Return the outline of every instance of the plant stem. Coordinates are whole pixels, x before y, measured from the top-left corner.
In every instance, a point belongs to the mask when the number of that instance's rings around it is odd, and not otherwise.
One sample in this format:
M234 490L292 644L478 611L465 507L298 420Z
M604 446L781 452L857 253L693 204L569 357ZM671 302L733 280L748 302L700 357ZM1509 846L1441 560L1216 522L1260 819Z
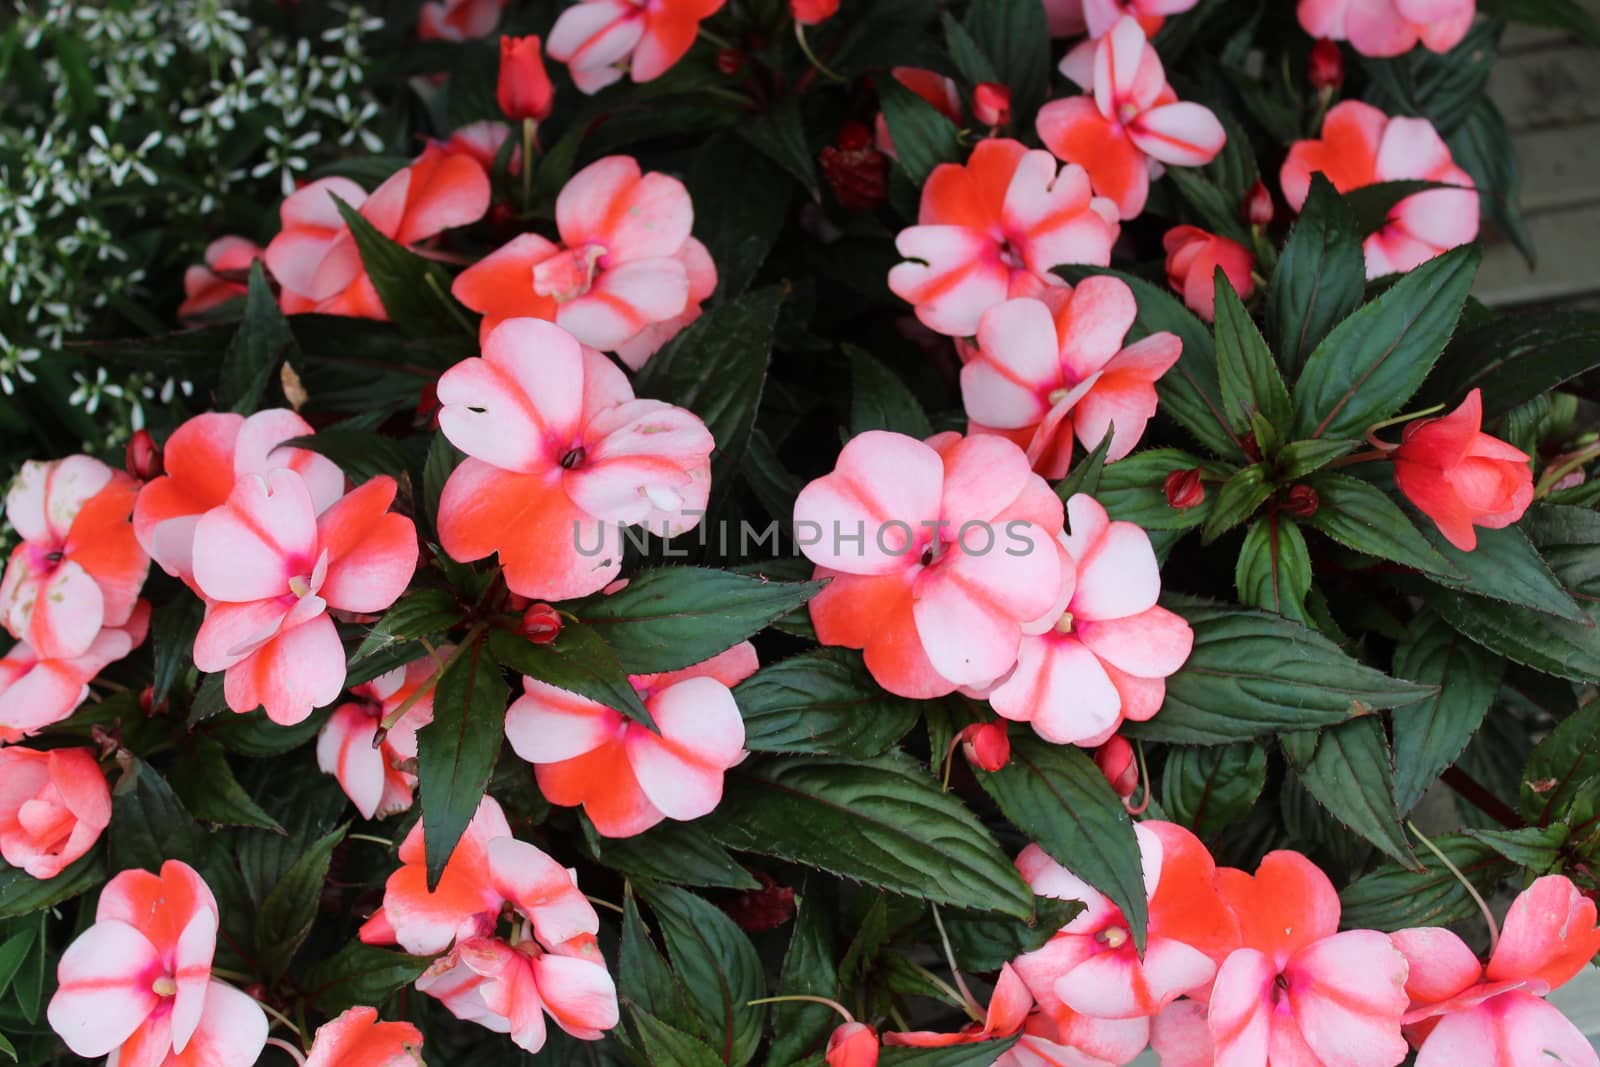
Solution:
M1441 781L1460 796L1472 804L1485 814L1510 830L1520 828L1525 824L1516 812L1468 774L1456 767L1450 767L1441 774Z
M522 194L522 206L524 213L531 209L532 186L534 165L534 150L536 138L536 122L531 118L524 118L522 126L522 170L521 174Z
M625 914L625 909L621 906L601 898L586 894L586 898L591 904L602 907L620 914Z
M380 747L387 734L421 698L434 690L443 674L456 664L480 639L489 626L486 622L478 622L471 627L462 642L440 666L410 695L392 712L384 718L374 736L373 748Z
M820 996L797 994L790 994L747 1001L746 1006L753 1006L778 1003L795 1002L807 1002L828 1006L836 1012L848 1023L856 1022L854 1016L841 1004L836 1001Z
M811 48L805 34L805 28L800 22L795 21L795 36L800 48L814 69L819 73L830 80L841 84L847 82L845 78L828 68L815 54Z
M1486 902L1477 889L1471 882L1444 854L1435 844L1418 829L1413 821L1407 820L1407 827L1439 860L1455 877L1463 886L1476 903L1488 927L1489 933L1489 955L1493 955L1499 939L1499 930L1492 912Z
M306 1060L305 1056L295 1045L276 1037L269 1037L265 1043L279 1048L286 1052L300 1067L304 1067Z
M948 965L968 1014L976 1021L982 1021L984 1012L970 991L958 967L937 905L930 903L930 910L941 941Z

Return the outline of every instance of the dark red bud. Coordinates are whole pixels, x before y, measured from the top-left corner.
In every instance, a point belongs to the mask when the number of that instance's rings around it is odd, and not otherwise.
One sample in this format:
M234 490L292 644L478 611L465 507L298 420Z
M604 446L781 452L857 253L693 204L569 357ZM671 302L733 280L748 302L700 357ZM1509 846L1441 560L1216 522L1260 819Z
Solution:
M1267 227L1273 220L1275 211L1271 193L1263 182L1258 178L1246 194L1242 206L1242 214L1249 225L1257 227Z
M549 644L559 636L563 625L561 617L555 608L546 603L539 602L530 606L524 613L521 625L521 632L532 644Z
M984 82L975 87L973 98L973 109L975 117L984 125L992 128L1005 126L1010 122L1011 112L1011 90L1002 84Z
M1203 503L1206 493L1201 479L1202 471L1198 468L1172 471L1166 478L1163 487L1168 504L1175 509L1182 510L1195 507Z
M1307 75L1310 85L1319 92L1336 92L1342 87L1344 80L1344 62L1342 53L1337 43L1328 39L1321 39L1316 42L1311 51L1308 66Z
M1299 518L1310 518L1316 514L1320 506L1320 497L1316 490L1309 485L1298 484L1290 488L1282 505L1282 511Z
M718 50L715 59L715 64L718 71L725 76L732 76L738 74L745 66L746 56L741 50L730 47Z
M141 481L148 481L162 475L164 469L162 450L148 431L141 429L133 434L125 448L125 468L128 474Z
M973 764L989 772L1001 770L1010 760L1010 746L1006 724L1002 721L969 725L961 731L960 738L966 758Z
M1134 751L1130 743L1118 735L1114 735L1096 751L1094 760L1107 781L1121 798L1125 800L1130 797L1138 787L1139 773Z
M1240 439L1239 443L1247 458L1253 462L1259 462L1263 458L1257 438L1254 432L1247 432Z

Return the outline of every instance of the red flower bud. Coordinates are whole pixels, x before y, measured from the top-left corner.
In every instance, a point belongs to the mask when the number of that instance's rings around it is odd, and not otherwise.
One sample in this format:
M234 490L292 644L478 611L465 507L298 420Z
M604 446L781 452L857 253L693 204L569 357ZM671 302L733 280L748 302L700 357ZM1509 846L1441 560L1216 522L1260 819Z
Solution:
M1000 771L1009 761L1010 747L1006 724L1003 720L987 723L969 725L961 731L959 736L968 761L988 772Z
M760 932L777 928L788 922L796 914L795 889L777 883L770 875L763 871L755 871L755 875L761 883L761 888L742 892L724 904L725 910L741 929L751 932Z
M830 1037L826 1047L825 1060L828 1067L876 1067L880 1052L879 1040L875 1032L865 1024L857 1022L849 1022L838 1026Z
M160 447L146 430L140 429L132 435L125 449L125 469L130 476L141 481L149 481L163 474L163 455Z
M1182 510L1198 506L1204 501L1206 493L1201 477L1203 472L1198 468L1175 470L1166 477L1163 487L1168 504L1175 509Z
M521 37L501 36L501 59L497 95L500 108L509 119L542 121L552 112L554 88L546 72L541 51L541 38L536 35Z
M1312 48L1308 64L1307 75L1310 86L1320 92L1336 92L1342 87L1344 80L1344 62L1342 53L1337 43L1328 39L1319 39Z
M1282 505L1282 511L1299 518L1310 518L1316 514L1320 506L1320 496L1314 488L1305 484L1297 484L1290 488Z
M737 49L729 47L720 49L717 53L715 59L715 65L719 72L726 76L734 76L743 69L746 59L744 53Z
M1257 179L1245 195L1242 205L1242 215L1250 226L1263 227L1270 225L1275 215L1275 209L1270 191L1261 180Z
M526 609L523 615L520 629L522 634L533 644L549 644L559 636L563 625L561 617L555 608L545 602L536 602Z
M1139 773L1134 751L1130 743L1119 735L1114 735L1096 751L1094 759L1096 764L1116 793L1124 800L1130 797L1138 787Z
M986 82L980 84L975 88L973 96L973 112L979 122L992 128L1005 126L1009 123L1011 114L1011 91L1006 85Z
M872 145L872 131L862 123L849 121L840 128L837 146L826 146L819 155L819 164L839 204L849 212L872 210L885 202L887 194L888 158Z
M805 26L814 26L830 18L838 11L840 0L790 0L790 9L795 21Z

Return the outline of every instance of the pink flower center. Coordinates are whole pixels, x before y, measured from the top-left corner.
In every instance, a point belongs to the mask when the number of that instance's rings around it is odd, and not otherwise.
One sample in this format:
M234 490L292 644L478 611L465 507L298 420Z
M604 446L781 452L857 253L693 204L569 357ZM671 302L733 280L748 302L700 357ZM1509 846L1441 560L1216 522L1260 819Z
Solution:
M41 577L50 575L63 560L66 554L64 546L54 546L31 542L25 543L23 555L27 562L27 569L31 574Z
M535 265L533 269L533 289L540 295L554 298L559 303L567 303L588 293L598 272L601 259L608 253L606 247L593 243L587 244L562 252Z

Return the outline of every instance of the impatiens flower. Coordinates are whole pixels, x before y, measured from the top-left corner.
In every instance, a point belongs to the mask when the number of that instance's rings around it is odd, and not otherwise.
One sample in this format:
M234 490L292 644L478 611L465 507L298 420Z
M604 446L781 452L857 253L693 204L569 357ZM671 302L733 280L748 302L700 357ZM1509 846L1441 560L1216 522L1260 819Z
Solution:
M420 1067L423 1063L420 1051L423 1040L421 1032L409 1022L380 1022L377 1009L360 1006L348 1009L339 1016L318 1028L304 1067Z
M877 1035L871 1027L859 1022L847 1022L837 1027L830 1036L825 1051L825 1062L828 1067L877 1067L880 1051L880 1043Z
M1420 42L1429 50L1439 53L1448 52L1461 42L1470 28L1476 12L1476 0L1298 0L1297 13L1302 28L1313 37L1347 41L1362 55L1373 57L1394 57L1409 51Z
M333 774L365 819L383 818L410 808L417 779L414 768L417 751L416 731L433 721L433 693L431 689L415 700L399 721L389 727L380 743L374 743L380 723L430 681L450 651L448 645L427 656L385 673L350 690L351 701L338 706L321 729L317 749L318 764L325 773Z
M1149 821L1135 824L1150 909L1147 944L1142 956L1136 951L1126 918L1113 902L1061 866L1036 845L1030 845L1017 857L1017 867L1037 895L1083 901L1086 907L1041 948L1014 960L1017 970L1047 1016L1058 1016L1062 1010L1102 1019L1146 1018L1157 1014L1179 996L1206 985L1216 973L1218 963L1238 942L1238 925L1214 887L1215 866L1207 850L1192 833L1172 823Z
M202 514L226 503L236 483L246 475L263 475L275 468L290 468L302 476L319 514L344 494L345 478L340 468L328 458L310 450L281 446L285 440L313 433L311 425L289 409L269 409L247 416L213 411L190 418L171 434L165 446L165 475L142 486L133 509L133 529L140 545L163 570L193 586L193 544L195 527Z
M93 748L80 748L37 751L20 747L0 747L0 856L35 879L51 879L93 847L109 822L111 811L110 791Z
M1181 225L1168 231L1163 239L1169 285L1182 297L1187 307L1207 322L1214 321L1215 273L1220 268L1240 299L1247 299L1254 291L1254 258L1250 251L1236 242L1193 226Z
M511 133L510 127L506 122L494 120L483 120L456 128L447 140L439 145L446 154L463 154L475 160L487 173L493 169L502 146ZM520 174L521 160L521 149L519 145L512 148L507 170L512 175Z
M1000 432L1024 448L1034 469L1050 480L1064 477L1071 464L1074 438L1091 452L1110 433L1107 462L1121 459L1133 450L1158 406L1154 383L1178 361L1183 346L1176 334L1158 331L1124 348L1124 341L1138 314L1132 289L1114 277L1092 276L1073 288L1046 290L1041 299L1026 298L1002 302L984 313L978 327L976 352L961 368L962 399L974 432Z
M1002 84L984 82L975 87L973 95L973 106L974 116L983 124L992 128L1008 125L1011 115L1011 93L1009 88Z
M1441 417L1414 421L1405 428L1402 444L1391 453L1397 486L1410 502L1432 519L1449 542L1462 551L1473 551L1478 543L1475 527L1501 529L1519 520L1533 501L1533 484L1529 457L1513 446L1480 430L1482 415L1481 390L1473 389L1455 411Z
M88 683L112 663L122 659L143 642L148 630L150 611L149 601L139 600L129 620L121 627L103 627L84 654L68 659L43 658L25 641L17 641L0 660L0 744L10 744L68 717L88 695Z
M592 936L550 947L530 938L510 943L497 938L479 937L462 941L448 954L436 960L416 982L418 990L436 998L458 1018L510 1036L517 1045L530 1052L538 1052L547 1041L546 1013L567 1034L582 1040L598 1040L619 1021L619 1008L614 984Z
M279 468L262 475L248 474L236 483L225 504L202 515L194 531L194 580L208 608L194 643L194 663L203 672L225 671L224 694L229 708L243 714L262 706L272 721L290 726L338 697L346 677L345 652L329 611L382 612L402 594L414 573L419 551L412 521L388 510L398 487L390 476L377 476L318 514L307 482L291 469Z
M536 599L561 600L597 592L620 572L622 526L640 524L670 537L696 526L708 500L713 438L695 414L659 401L635 398L623 372L594 350L583 348L560 327L535 319L513 319L494 329L484 341L482 358L468 358L444 373L439 382L440 426L448 439L469 456L452 473L441 495L438 524L442 547L454 560L471 561L498 552L507 585L513 593Z
M248 289L247 276L252 263L262 256L263 249L246 238L230 235L217 238L205 248L202 264L190 266L186 271L183 279L185 299L178 309L178 319L186 324L193 323L209 311L231 300L245 295Z
M110 1064L186 1067L250 1067L261 1053L268 1033L267 1017L253 998L210 977L218 927L218 906L206 882L189 865L169 859L158 875L142 870L123 870L101 890L94 924L67 947L58 965L58 988L47 1009L50 1026L76 1055L92 1059L110 1054Z
M430 143L419 158L383 182L370 196L349 178L333 177L313 181L285 199L280 210L282 229L266 248L265 263L282 287L280 302L285 313L313 312L387 320L388 315L366 271L353 236L338 210L337 199L359 212L380 233L409 248L448 229L474 223L487 212L490 201L490 183L483 167L468 155L447 152Z
M23 540L13 551L0 584L0 622L18 641L26 641L38 658L73 659L87 654L103 627L124 627L132 615L150 563L128 522L138 485L128 476L91 457L79 455L52 462L26 461L6 497L5 516Z
M1206 1004L1199 999L1181 999L1165 1007L1151 1022L1150 1047L1160 1058L1161 1067L1213 1067L1215 1055L1207 1022Z
M1390 209L1385 224L1364 239L1367 278L1408 271L1447 250L1476 239L1479 225L1478 196L1471 177L1453 162L1449 149L1430 122L1424 118L1390 117L1367 103L1347 100L1333 107L1325 118L1320 139L1296 142L1291 148L1280 172L1281 189L1290 206L1299 211L1308 195L1312 173L1320 172L1342 193L1376 183L1411 180L1436 182L1460 188L1431 189L1403 198Z
M451 291L467 306L484 314L479 335L485 341L497 326L511 317L531 317L551 320L586 345L605 350L619 349L651 326L675 320L715 289L715 269L701 245L690 236L694 213L688 192L679 180L659 173L644 174L631 156L610 156L589 165L568 181L555 202L560 245L531 232L520 236L457 276Z
M513 121L531 120L538 123L548 117L552 110L554 90L544 66L539 35L520 37L501 36L500 65L497 87L497 101L503 114Z
M1166 17L1187 11L1194 7L1198 0L1082 0L1084 23L1090 38L1100 38L1112 30L1123 17L1132 15L1147 36L1153 37L1164 23Z
M808 26L817 25L836 15L841 0L790 0L791 13L796 22Z
M1188 657L1194 638L1185 619L1155 604L1161 587L1158 567L1147 533L1130 522L1110 520L1104 508L1089 495L1077 494L1066 503L1070 531L1060 539L1067 555L1060 603L1066 605L1029 626L1021 642L1016 669L987 695L1000 716L1030 723L1041 737L1055 743L1097 746L1114 734L1124 720L1145 721L1158 711L1165 697L1165 678L1176 671Z
M1035 122L1042 141L1058 158L1085 168L1096 194L1113 200L1123 220L1136 218L1144 208L1151 178L1159 174L1161 164L1195 167L1210 163L1222 149L1227 135L1215 115L1200 104L1179 101L1167 83L1162 63L1136 19L1124 16L1107 35L1068 54L1061 64L1062 72L1087 90L1085 95L1049 102L1040 111Z
M1562 1063L1574 1067L1595 1067L1600 1061L1590 1041L1561 1012L1541 998L1585 969L1600 948L1600 931L1596 925L1596 905L1562 875L1539 877L1514 900L1487 967L1481 967L1472 951L1452 932L1435 927L1403 930L1391 935L1395 946L1409 961L1407 1031L1418 1050L1416 1067L1454 1067L1478 1064Z
M945 1047L1013 1036L1022 1028L1034 1001L1026 986L1010 963L1003 965L982 1022L975 1022L955 1034L924 1031L904 1032L885 1032L882 1044L893 1047Z
M419 13L418 38L422 40L460 41L486 36L495 28L507 0L430 0L423 4Z
M1151 1021L1142 1018L1119 1020L1095 1018L1074 1013L1063 1006L1049 1013L1039 1012L1029 1016L1019 1041L995 1061L993 1067L1122 1067L1137 1058L1150 1041Z
M547 47L550 57L566 64L577 89L589 95L620 80L626 70L636 84L651 81L665 73L686 54L698 36L700 22L720 10L725 0L584 0L563 10L548 37Z
M918 319L935 332L961 337L973 335L984 311L1011 297L1037 295L1044 287L1064 284L1049 271L1067 262L1106 265L1119 230L1111 203L1091 196L1088 176L1079 165L1060 166L1047 152L1032 150L1011 139L988 139L977 144L966 164L942 164L934 169L923 188L917 225L901 231L895 245L906 260L889 271L889 288L915 306Z
M960 92L954 80L937 72L916 67L901 66L892 68L890 73L894 80L920 97L953 123L959 126L962 121L962 106ZM898 158L884 115L880 111L874 119L874 142L880 153L893 159Z
M745 641L703 663L664 674L633 676L630 680L656 725L657 732L624 716L621 712L534 679L524 678L524 693L506 712L506 734L518 756L533 764L542 795L553 804L582 807L600 835L624 838L641 832L668 818L687 821L709 814L721 800L724 772L744 757L744 725L730 688L755 672L759 664L753 647Z
M1407 1007L1407 961L1384 934L1369 930L1338 931L1341 902L1326 874L1296 852L1273 851L1263 858L1254 876L1232 868L1217 871L1217 886L1238 918L1243 946L1229 955L1218 969L1209 1002L1208 1026L1216 1048L1216 1063L1225 1067L1265 1067L1270 1064L1338 1065L1342 1067L1395 1067L1408 1053L1399 1025Z
M799 493L794 510L797 542L829 583L808 605L821 644L864 649L866 665L879 685L901 696L931 698L992 681L1015 665L1023 625L1048 610L1061 583L1061 555L1053 543L1063 519L1061 502L1015 445L1001 437L942 434L923 442L898 433L871 431L853 438L840 453L834 472L811 482Z

